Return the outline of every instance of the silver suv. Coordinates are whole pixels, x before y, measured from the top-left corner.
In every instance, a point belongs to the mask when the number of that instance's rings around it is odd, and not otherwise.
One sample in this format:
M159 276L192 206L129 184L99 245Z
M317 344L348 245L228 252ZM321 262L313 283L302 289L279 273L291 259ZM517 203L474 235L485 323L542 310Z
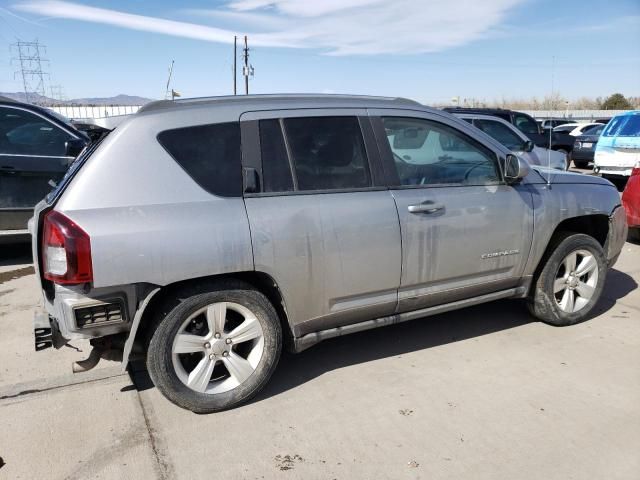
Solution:
M122 351L123 369L134 356L143 357L155 386L171 401L195 412L211 412L233 407L251 398L264 386L275 369L283 344L297 353L325 339L503 298L523 298L534 316L553 325L569 325L586 319L600 296L608 267L615 263L626 237L625 217L617 190L605 179L554 170L532 169L498 142L461 119L408 100L370 97L289 95L210 98L156 102L146 106L80 155L58 187L36 207L32 225L34 257L47 312L35 316L37 347L58 346L75 339L92 339L94 350L88 359L75 363L76 371L92 367L100 357Z

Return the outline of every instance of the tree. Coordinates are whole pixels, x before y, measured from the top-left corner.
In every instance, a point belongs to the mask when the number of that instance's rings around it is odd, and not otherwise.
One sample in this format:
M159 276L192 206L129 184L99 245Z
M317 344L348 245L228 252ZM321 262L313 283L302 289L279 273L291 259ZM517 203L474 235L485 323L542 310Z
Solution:
M632 106L628 100L620 93L614 93L602 102L601 108L605 110L627 110L632 108Z

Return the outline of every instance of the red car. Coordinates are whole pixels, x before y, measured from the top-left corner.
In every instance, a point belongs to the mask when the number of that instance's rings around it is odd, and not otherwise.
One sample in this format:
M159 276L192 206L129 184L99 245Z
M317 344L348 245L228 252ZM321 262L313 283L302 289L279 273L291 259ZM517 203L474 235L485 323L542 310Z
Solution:
M636 240L640 240L640 163L639 161L633 169L622 196L622 202L625 209L631 238Z

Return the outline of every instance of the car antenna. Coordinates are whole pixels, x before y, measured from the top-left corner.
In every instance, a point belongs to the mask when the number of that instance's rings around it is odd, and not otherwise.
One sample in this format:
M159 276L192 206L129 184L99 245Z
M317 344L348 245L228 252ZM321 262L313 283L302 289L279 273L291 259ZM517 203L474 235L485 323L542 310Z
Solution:
M551 150L552 138L553 126L553 122L554 121L550 122L549 135L549 140L547 148L548 163L547 180L547 184L548 188L551 188ZM555 107L554 92L554 84L555 62L555 56L552 56L551 81L551 104L552 112L554 111L553 108Z

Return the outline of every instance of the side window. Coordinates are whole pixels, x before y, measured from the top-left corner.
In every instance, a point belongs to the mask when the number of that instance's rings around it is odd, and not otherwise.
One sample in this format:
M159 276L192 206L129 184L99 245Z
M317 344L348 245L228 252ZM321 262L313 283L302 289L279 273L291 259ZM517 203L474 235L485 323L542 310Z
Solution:
M520 114L515 114L514 116L515 126L521 131L526 134L539 134L539 130L538 125L533 119L526 115Z
M65 156L65 142L73 138L72 136L51 122L33 113L20 109L4 107L0 109L0 154L48 156Z
M465 185L492 185L500 182L496 158L493 152L454 128L432 121L414 118L386 117L382 119L401 185L440 185L444 184ZM415 142L417 138L423 139L421 143Z
M286 192L294 190L292 175L283 135L279 120L275 119L259 120L259 128L261 155L262 162L263 192Z
M185 171L205 190L215 195L228 197L241 196L242 184L240 134L239 122L197 126L162 131L158 136L158 141Z
M511 128L499 122L490 120L477 119L474 121L475 126L499 142L506 147L512 150L522 150L524 142Z
M363 139L357 117L303 117L283 119L285 130L297 182L297 190L322 190L364 188L371 186L371 177Z

